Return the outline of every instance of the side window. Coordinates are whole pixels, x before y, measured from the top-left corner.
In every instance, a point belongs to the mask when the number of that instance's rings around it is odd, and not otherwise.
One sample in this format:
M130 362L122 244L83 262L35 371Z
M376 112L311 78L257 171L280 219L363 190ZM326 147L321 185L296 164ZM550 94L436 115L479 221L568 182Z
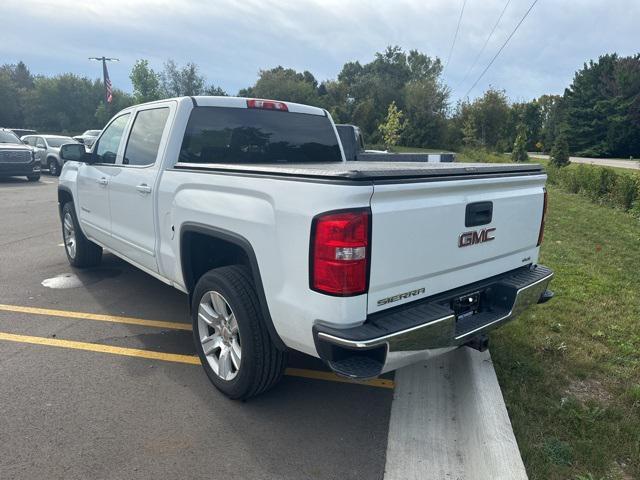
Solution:
M138 112L135 118L124 154L123 165L149 166L155 163L160 143L169 112L169 108L156 108L158 109L143 110Z
M116 160L119 145L121 140L130 115L129 112L115 119L105 130L100 138L97 146L94 151L96 156L96 163L107 164L114 164Z
M46 146L43 139L40 137L38 137L36 141L36 146L40 148L46 148Z
M35 145L35 138L30 136L24 138L24 143L25 143L30 146L34 147Z

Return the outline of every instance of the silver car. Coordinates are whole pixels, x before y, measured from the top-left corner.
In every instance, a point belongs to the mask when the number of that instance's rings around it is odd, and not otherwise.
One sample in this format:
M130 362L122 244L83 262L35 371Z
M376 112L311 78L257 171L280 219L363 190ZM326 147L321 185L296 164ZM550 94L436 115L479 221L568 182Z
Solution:
M102 130L86 130L82 135L74 136L73 139L78 141L79 143L83 143L89 150L95 142L99 135Z
M29 145L34 148L35 157L40 160L42 168L48 168L50 174L54 176L59 176L63 163L59 155L60 147L65 144L72 143L79 143L71 137L54 135L28 135L21 138L24 143Z

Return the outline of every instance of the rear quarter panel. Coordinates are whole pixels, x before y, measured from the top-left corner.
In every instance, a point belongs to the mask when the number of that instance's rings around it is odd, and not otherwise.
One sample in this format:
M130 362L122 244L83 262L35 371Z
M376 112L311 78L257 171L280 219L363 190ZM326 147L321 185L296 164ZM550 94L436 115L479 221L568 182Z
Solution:
M180 259L179 233L183 224L194 222L215 227L241 236L251 244L257 260L268 306L275 328L287 346L316 356L312 333L313 324L319 321L348 326L360 323L366 319L366 295L344 298L325 296L309 289L309 249L311 222L315 215L330 210L361 207L368 207L373 187L369 185L358 186L284 179L265 176L235 175L170 169L164 172L159 192L160 246L159 262L162 273L185 288Z

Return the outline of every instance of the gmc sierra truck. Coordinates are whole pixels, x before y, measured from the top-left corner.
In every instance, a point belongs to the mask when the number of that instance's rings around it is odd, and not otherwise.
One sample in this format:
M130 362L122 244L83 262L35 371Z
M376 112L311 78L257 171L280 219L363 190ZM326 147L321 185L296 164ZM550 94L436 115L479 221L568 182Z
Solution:
M514 318L527 307L552 297L547 287L554 273L537 263L546 207L545 174L538 164L397 163L346 161L335 126L326 110L288 102L230 97L184 97L139 105L122 110L105 127L89 153L82 144L65 144L60 152L65 162L59 181L58 199L66 254L72 266L81 268L98 265L104 248L151 275L189 295L195 347L210 381L230 398L245 399L271 388L284 373L289 348L323 359L335 373L357 379L369 378L465 345L485 349L487 332Z
M35 182L40 179L41 167L40 162L35 156L33 149L23 143L11 130L0 128L0 178L12 176L25 176L30 182Z

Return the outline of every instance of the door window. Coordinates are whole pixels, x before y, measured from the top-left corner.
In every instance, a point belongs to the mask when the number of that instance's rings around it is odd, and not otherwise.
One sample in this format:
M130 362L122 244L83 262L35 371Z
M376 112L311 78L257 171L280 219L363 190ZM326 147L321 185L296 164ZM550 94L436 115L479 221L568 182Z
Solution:
M46 148L46 146L43 139L39 137L36 142L36 147L41 148Z
M98 142L97 146L95 149L96 159L96 163L103 164L114 164L117 157L118 148L128 121L130 114L128 113L116 118L104 131Z
M24 143L33 147L35 146L35 138L30 136L31 137L25 137L24 139Z
M137 112L126 147L123 161L123 165L148 166L154 164L158 153L160 143L169 112L169 108L158 108L156 109L144 110Z

